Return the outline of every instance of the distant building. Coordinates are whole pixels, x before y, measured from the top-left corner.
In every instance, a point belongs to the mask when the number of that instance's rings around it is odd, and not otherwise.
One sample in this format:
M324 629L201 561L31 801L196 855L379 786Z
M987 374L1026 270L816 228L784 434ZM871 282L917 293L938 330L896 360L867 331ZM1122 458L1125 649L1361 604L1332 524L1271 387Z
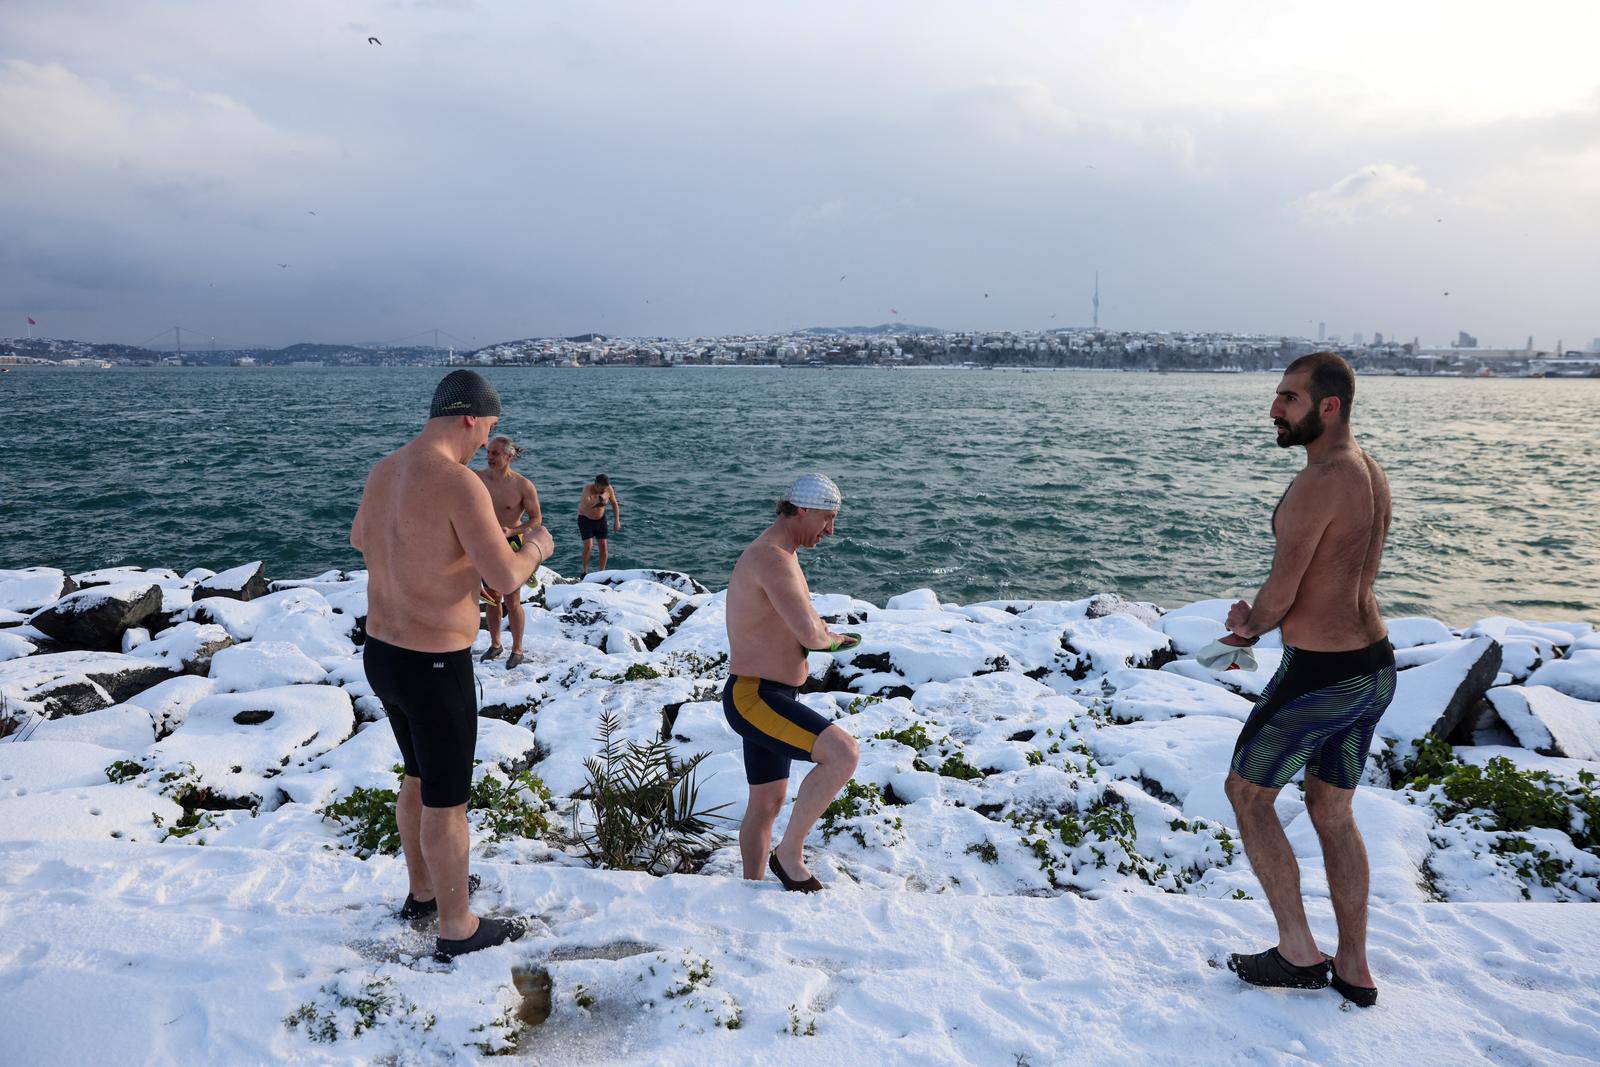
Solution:
M1590 343L1589 350L1593 352L1600 353L1600 337L1596 337Z
M1464 331L1460 331L1454 347L1461 348L1476 348L1478 345L1478 339Z
M1380 346L1384 344L1384 336L1382 332L1374 332L1373 343L1376 346Z
M1360 346L1364 344L1364 334L1357 332L1352 335L1352 344L1356 346Z
M1325 322L1318 322L1318 343L1326 342L1327 336L1327 328ZM1597 339L1597 347L1600 347L1600 339Z

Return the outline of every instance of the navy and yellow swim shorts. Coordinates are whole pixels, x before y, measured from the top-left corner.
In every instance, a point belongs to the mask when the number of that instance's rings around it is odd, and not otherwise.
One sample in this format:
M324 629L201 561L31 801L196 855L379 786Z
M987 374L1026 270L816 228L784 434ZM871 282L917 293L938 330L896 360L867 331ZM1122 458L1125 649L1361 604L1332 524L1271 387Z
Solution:
M797 688L750 676L731 676L723 692L724 714L731 728L742 737L747 780L751 786L783 780L789 776L791 762L796 759L812 761L812 750L818 736L832 724L827 718L796 699Z
M1267 789L1281 789L1301 768L1332 786L1353 790L1359 782L1377 724L1393 698L1397 679L1393 647L1386 637L1365 648L1339 652L1307 651L1286 647L1280 667L1248 717L1237 742L1230 769L1252 783Z

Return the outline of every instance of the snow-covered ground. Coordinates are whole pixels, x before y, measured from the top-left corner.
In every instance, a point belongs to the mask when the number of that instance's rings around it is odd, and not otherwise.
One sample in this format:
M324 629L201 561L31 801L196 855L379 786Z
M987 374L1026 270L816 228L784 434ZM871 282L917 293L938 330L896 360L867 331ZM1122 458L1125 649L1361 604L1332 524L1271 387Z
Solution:
M1239 726L1280 659L1274 634L1262 641L1257 672L1209 672L1192 655L1221 632L1227 601L1204 601L1166 612L1109 595L1081 601L947 605L924 589L875 605L843 595L816 596L818 611L864 639L841 657L815 655L805 699L863 742L851 807L824 819L808 850L829 892L809 899L739 880L736 848L724 845L687 873L664 876L590 869L563 837L587 813L582 794L601 714L615 716L623 739L665 739L681 757L702 751L701 798L737 821L745 796L739 741L721 718L726 652L722 596L668 571L605 572L573 584L546 570L528 591L528 662L482 664L478 778L505 781L529 769L551 790L550 832L535 840L477 838L480 909L534 920L524 941L443 965L430 959L433 931L392 917L406 886L398 857L360 857L348 829L319 811L361 789L393 788L398 752L361 669L366 577L359 572L267 583L254 563L222 572L0 570L0 689L15 730L0 747L0 1002L7 1006L6 1062L435 1061L507 1052L542 1062L804 1062L863 1053L890 1062L1353 1061L1576 1063L1600 1059L1600 910L1563 903L1600 901L1600 635L1588 625L1491 618L1457 628L1433 619L1392 620L1403 671L1355 806L1373 863L1372 964L1383 993L1377 1010L1351 1011L1332 992L1276 993L1247 988L1219 965L1228 952L1270 944L1272 925L1221 789ZM1296 783L1278 805L1301 864L1314 927L1331 950L1334 930L1319 850ZM549 975L552 1013L540 1026L520 1025L514 967Z

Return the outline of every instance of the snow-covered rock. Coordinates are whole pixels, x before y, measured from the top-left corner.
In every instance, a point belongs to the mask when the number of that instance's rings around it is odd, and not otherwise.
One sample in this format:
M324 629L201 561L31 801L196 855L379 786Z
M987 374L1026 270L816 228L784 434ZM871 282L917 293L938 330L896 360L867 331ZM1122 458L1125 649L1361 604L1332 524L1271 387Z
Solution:
M71 593L35 612L29 617L29 624L63 644L82 648L111 650L121 648L121 634L131 627L140 625L161 609L161 589L156 585L131 583L91 587Z
M149 660L112 652L79 651L28 656L0 663L0 695L12 704L50 718L96 710L128 699L173 675L173 671Z
M327 676L327 671L293 645L283 641L256 640L222 649L213 657L209 674L222 692L246 692L280 686L321 683Z
M1588 701L1600 701L1600 648L1572 650L1566 658L1545 664L1531 674L1525 683L1529 686L1548 686L1576 699Z
M1398 673L1395 694L1388 709L1378 723L1378 735L1406 745L1428 734L1447 738L1484 696L1494 681L1500 665L1500 646L1491 637L1477 637L1439 660Z
M199 581L194 589L193 598L198 599L217 597L229 598L244 601L250 601L267 594L268 586L263 562L255 561L214 574Z
M0 800L65 788L99 785L107 782L106 767L119 756L114 750L84 741L44 739L35 736L22 743L0 744Z
M1600 703L1576 699L1548 686L1513 686L1492 688L1487 695L1499 717L1512 732L1522 746L1544 755L1586 760L1600 761Z
M53 603L76 589L76 585L62 571L52 568L37 567L21 569L0 569L0 609L12 612L31 613Z

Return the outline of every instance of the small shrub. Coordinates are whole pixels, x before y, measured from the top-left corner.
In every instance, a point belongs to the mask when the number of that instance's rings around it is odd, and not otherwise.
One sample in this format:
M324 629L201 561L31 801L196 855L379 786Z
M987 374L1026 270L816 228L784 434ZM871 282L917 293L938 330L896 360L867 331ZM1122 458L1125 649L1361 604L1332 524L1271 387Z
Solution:
M920 722L914 722L909 726L897 731L884 731L874 735L875 739L891 740L907 746L919 752L933 744L932 740L928 737L923 726Z
M147 769L140 763L130 760L117 760L108 765L105 772L109 781L113 783L124 783L145 773Z
M808 1021L803 1022L797 1004L788 1005L789 1023L783 1032L793 1036L815 1036L817 1032L815 1016L811 1016Z
M394 790L357 787L354 792L318 810L322 817L339 825L341 837L348 842L348 847L358 858L367 859L376 854L395 855L399 853L401 845L395 813L396 794Z
M642 663L631 664L621 675L613 675L596 672L591 674L591 678L616 682L630 682L657 679L663 677L662 673L650 665Z
M846 714L855 715L875 704L882 702L883 698L874 694L853 699L845 709Z
M1036 749L1029 751L1026 756L1027 765L1036 766L1043 765L1045 761L1044 753Z
M579 830L575 809L573 838L594 867L664 874L685 870L693 859L710 853L728 838L714 827L726 803L702 809L695 770L710 753L700 752L686 760L676 760L665 741L621 742L615 736L621 722L608 711L600 719L601 754L585 761L592 826Z
M331 1043L340 1039L356 1037L386 1020L395 1020L409 1027L425 1032L432 1029L436 1021L432 1014L420 1015L417 1005L392 989L392 982L388 977L370 978L355 985L342 974L320 988L317 998L301 1006L283 1020L288 1029L301 1029L311 1040L321 1043Z
M998 863L998 850L992 841L987 839L983 842L970 844L964 849L964 853L977 855L984 863L993 864Z
M513 838L535 839L548 837L551 829L545 814L551 804L551 794L540 778L529 771L524 771L507 781L488 773L473 784L469 800L469 817L475 826L493 842Z
M984 777L984 772L972 766L966 762L963 754L957 751L945 759L939 768L938 773L942 776L955 778L961 780L972 780Z
M882 813L883 798L878 786L851 780L824 812L818 822L825 841L847 831L862 849L869 847L868 833L874 838L869 844L889 847L903 840L902 819Z

